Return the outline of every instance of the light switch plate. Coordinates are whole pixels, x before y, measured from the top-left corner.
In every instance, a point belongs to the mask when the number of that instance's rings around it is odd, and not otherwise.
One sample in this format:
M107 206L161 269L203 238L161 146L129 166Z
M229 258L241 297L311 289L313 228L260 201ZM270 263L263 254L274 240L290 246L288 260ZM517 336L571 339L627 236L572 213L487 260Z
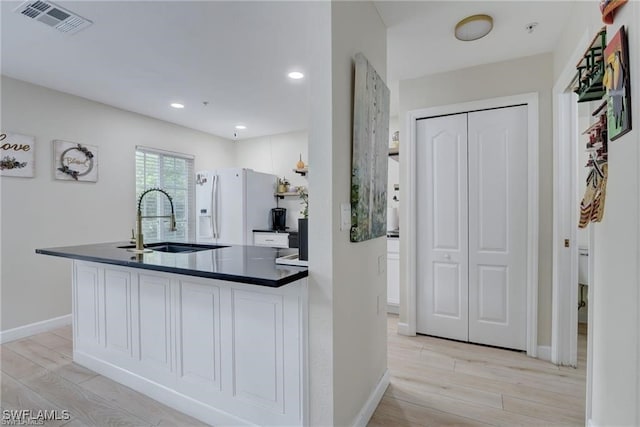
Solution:
M343 203L340 205L341 213L340 231L345 231L350 230L351 226L351 207L350 203Z

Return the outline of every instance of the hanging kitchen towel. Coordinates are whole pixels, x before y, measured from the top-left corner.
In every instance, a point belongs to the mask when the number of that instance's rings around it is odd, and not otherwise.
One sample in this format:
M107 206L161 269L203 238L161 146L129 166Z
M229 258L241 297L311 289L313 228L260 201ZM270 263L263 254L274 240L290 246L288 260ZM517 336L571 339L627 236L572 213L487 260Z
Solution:
M592 205L593 205L590 218L591 222L601 222L603 218L604 212L605 203L606 195L606 190L608 171L608 164L606 163L601 166L601 170L602 176L598 181L598 187L595 192L593 201Z
M594 196L596 195L598 175L593 169L587 177L585 193L580 205L580 211L579 228L586 228L590 221L592 216Z
M616 9L625 4L629 0L600 0L600 9L602 14L602 18L603 22L610 25L614 22L614 14Z

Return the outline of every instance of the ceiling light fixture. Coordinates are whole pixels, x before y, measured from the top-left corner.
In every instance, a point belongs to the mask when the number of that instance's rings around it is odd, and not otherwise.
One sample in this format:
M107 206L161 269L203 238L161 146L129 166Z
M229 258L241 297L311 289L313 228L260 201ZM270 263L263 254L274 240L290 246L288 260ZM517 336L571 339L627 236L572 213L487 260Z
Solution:
M177 109L183 109L184 107L184 105L179 103L171 103L170 106Z
M288 77L292 79L297 80L302 79L304 76L304 74L300 72L296 71L288 73Z
M476 15L473 15L463 19L455 25L455 36L458 40L465 41L472 41L477 40L489 34L493 27L493 19L491 16L483 14Z
M240 130L244 130L248 128L244 125L237 125L236 124L235 129Z

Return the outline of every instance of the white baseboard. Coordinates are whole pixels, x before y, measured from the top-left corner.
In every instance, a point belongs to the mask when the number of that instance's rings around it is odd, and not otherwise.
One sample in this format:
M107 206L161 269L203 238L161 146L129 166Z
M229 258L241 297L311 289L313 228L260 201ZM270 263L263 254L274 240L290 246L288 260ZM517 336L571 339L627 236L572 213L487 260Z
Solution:
M409 326L408 324L403 322L399 322L397 328L398 334L406 336L411 336L415 334L409 334Z
M211 425L240 426L252 426L253 424L223 411L203 403L167 387L87 354L79 351L73 351L73 361L106 377L131 388L166 405Z
M537 349L537 358L541 360L550 361L551 361L551 347L549 346L538 346Z
M387 313L389 313L399 315L399 305L395 304L389 304L388 302L387 307Z
M385 372L355 419L352 425L356 427L366 427L382 398L389 384L390 378L389 370L385 370Z
M0 331L0 344L16 340L27 337L71 324L72 320L72 314L66 315L46 320L29 324L4 331Z
M594 421L590 418L589 420L588 418L586 425L587 423L587 427L597 427L597 426Z

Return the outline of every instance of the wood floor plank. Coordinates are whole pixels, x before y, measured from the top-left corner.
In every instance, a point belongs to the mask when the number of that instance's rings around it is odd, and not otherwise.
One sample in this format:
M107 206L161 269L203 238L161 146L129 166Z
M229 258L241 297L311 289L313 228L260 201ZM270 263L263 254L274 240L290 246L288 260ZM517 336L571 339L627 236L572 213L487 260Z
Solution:
M553 407L526 400L520 399L505 395L504 398L504 410L509 412L526 415L541 419L550 422L571 424L572 425L584 425L584 408L561 408Z
M19 354L9 349L6 344L1 346L0 347L0 367L3 372L17 379L20 379L34 374L38 372L45 372L44 368Z
M396 385L400 385L405 384L426 392L451 397L462 401L481 405L498 409L503 409L502 398L501 394L480 389L444 382L432 381L428 376L424 378L415 376L410 378L403 378L396 376L393 382Z
M72 359L48 348L28 338L4 344L3 346L19 354L33 362L45 368L50 369L67 364L72 363Z
M513 383L525 383L539 388L553 390L572 395L580 395L584 389L584 385L573 381L569 381L559 373L557 377L550 376L540 373L533 374L522 372L514 372L512 369L483 363L473 363L461 361L456 361L454 372L466 373L471 375Z
M130 426L150 426L151 424L113 405L108 401L81 387L51 372L46 373L26 378L20 381L25 385L53 403L70 411L72 418L78 419L89 426L103 426L107 425Z
M88 425L81 421L77 419L74 419L63 425L63 427L87 427Z
M534 418L523 415L510 413L503 410L470 403L454 398L428 392L410 385L404 384L391 383L385 394L386 397L390 397L417 405L454 415L463 417L482 423L499 426L526 425L536 424L538 420Z
M98 376L80 384L81 387L103 398L112 404L131 413L135 414L146 422L156 426L206 426L206 424L172 409L125 386L102 376Z
M376 412L390 416L392 420L401 420L402 425L417 426L488 426L474 420L419 405L412 404L412 403L385 396L382 400Z
M46 347L31 339L25 339L16 341L3 345L34 363L51 371L74 383L80 383L94 377L98 374L72 362L72 358L64 355L55 350Z
M38 343L39 344L52 349L63 348L72 346L72 340L63 337L52 332L46 332L38 334L29 337L30 340Z
M50 331L53 333L69 340L73 340L72 329L72 325L67 325Z
M26 387L15 379L6 374L2 374L0 379L1 383L1 405L3 410L12 411L18 411L27 410L31 411L32 416L36 416L39 411L57 411L58 418L63 418L63 408L50 402ZM46 421L46 425L52 427L61 426L69 422L69 420L54 420ZM16 418L13 421L26 423L28 420ZM5 414L3 411L3 421Z
M395 363L396 361L389 359L389 367L393 378L409 380L417 378L423 378L434 384L451 385L456 385L499 394L503 393L553 406L572 406L584 404L584 395L569 395L558 393L547 388L537 388L525 383L521 383L491 379L457 372L453 372L427 367L421 364L404 361L400 364Z

